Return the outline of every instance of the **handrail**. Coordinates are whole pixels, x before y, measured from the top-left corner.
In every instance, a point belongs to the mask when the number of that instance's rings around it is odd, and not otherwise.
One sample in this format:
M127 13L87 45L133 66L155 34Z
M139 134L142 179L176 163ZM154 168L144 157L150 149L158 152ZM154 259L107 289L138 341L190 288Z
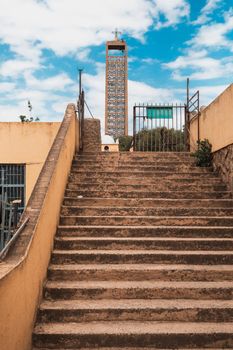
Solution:
M0 253L0 260L3 260L8 252L9 249L15 241L26 225L28 223L29 219L28 216L22 223L13 236Z

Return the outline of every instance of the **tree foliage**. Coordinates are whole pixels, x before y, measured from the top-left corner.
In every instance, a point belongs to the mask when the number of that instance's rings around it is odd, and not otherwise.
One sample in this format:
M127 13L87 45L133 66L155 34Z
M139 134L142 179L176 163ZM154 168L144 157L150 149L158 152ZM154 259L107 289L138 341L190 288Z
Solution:
M37 122L35 121L40 121L40 119L38 117L34 119L33 117L28 117L24 115L20 115L19 117L22 123L26 122L27 123L33 122L33 121Z
M120 136L119 139L119 151L129 151L132 146L133 137L131 136Z
M138 151L185 151L185 138L184 131L182 130L169 129L165 127L160 127L162 128L157 128L149 130L145 129L137 133L135 139L135 149Z

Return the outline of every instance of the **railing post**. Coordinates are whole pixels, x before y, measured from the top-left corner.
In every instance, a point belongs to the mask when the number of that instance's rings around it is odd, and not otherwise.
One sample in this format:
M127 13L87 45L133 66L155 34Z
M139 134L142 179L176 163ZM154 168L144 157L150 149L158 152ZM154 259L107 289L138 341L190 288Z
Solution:
M197 119L198 125L198 146L199 148L200 136L200 105L199 96L200 98L199 89L197 92L198 97L197 106L198 117L197 115L198 121Z
M185 131L184 129L185 135L185 139L186 151L190 151L190 114L188 110L188 106L186 104L185 107Z
M136 151L136 106L134 106L133 109L133 151Z

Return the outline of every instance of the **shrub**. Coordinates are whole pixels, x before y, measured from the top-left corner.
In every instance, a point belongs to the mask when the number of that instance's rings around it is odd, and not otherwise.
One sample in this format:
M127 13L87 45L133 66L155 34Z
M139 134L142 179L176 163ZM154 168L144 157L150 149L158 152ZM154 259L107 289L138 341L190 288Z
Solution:
M119 139L119 151L129 151L132 146L133 137L131 136L120 136Z
M205 139L201 141L197 141L198 148L196 152L192 154L195 158L196 156L196 165L200 167L207 167L211 166L212 162L212 153L211 155L212 146L207 139Z
M138 151L159 151L163 152L164 151L185 151L184 131L181 130L169 129L165 127L160 127L162 128L157 128L149 130L145 129L141 131L136 134L135 143L135 149Z

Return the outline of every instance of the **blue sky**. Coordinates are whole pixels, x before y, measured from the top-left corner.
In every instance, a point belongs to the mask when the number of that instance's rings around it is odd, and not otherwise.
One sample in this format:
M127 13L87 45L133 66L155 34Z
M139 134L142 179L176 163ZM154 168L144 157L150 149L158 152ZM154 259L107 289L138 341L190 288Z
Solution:
M104 116L105 42L113 38L112 30L118 27L129 46L129 116L132 116L132 105L136 102L185 102L185 89L186 77L190 77L193 91L200 88L202 105L206 105L228 86L233 79L233 0L104 0L0 0L0 121L17 121L19 115L27 113L27 101L30 100L33 107L33 116L39 117L41 121L53 121L62 119L67 102L75 102L78 88L77 77L77 68L84 68L83 80L86 92L86 100L94 115L103 120Z

